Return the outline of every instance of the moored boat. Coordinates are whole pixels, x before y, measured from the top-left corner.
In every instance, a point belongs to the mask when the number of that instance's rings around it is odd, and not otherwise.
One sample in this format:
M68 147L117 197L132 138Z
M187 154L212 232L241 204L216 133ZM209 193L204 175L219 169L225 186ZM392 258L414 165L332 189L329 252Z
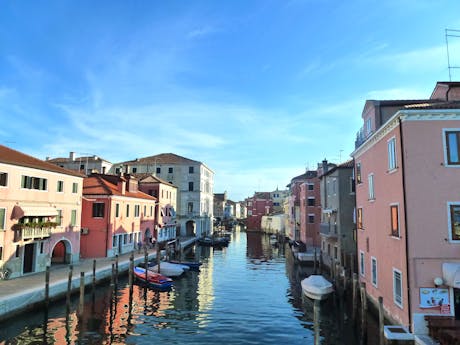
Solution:
M170 260L167 262L174 264L178 264L182 265L187 266L191 269L189 270L199 270L199 269L202 264L201 262L195 261L184 261L174 260Z
M146 275L146 269L142 267L136 266L133 272L135 278L139 281L143 283L148 285L149 287L165 289L172 287L172 279L166 276L152 271L147 268L147 278Z
M317 300L322 300L327 298L330 293L333 292L333 285L326 279L321 275L311 275L301 281L301 285L303 293L308 297Z
M176 277L181 275L186 271L190 269L188 266L179 264L175 264L167 262L160 262L160 273L170 277ZM153 265L148 268L154 272L158 272L158 266L157 264L153 264Z

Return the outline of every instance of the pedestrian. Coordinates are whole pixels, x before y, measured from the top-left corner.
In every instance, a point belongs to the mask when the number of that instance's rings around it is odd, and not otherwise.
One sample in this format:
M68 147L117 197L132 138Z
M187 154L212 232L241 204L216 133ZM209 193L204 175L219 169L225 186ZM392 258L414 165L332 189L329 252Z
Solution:
M137 244L138 248L138 253L141 253L142 244L142 240L141 242L140 238Z

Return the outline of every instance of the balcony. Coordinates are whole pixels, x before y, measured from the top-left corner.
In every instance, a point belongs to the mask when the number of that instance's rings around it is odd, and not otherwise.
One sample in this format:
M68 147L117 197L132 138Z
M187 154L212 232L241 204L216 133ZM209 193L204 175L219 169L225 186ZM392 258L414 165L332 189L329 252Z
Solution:
M50 237L52 232L53 227L25 227L23 228L22 229L22 239L25 240Z
M330 238L337 238L338 236L338 229L336 224L325 223L321 223L320 226L320 234L323 236Z

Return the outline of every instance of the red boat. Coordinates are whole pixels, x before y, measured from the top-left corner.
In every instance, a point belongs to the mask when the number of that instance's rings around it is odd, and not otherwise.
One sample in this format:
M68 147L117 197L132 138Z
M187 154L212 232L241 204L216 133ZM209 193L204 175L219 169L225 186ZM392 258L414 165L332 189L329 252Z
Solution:
M136 266L133 272L136 279L141 282L151 287L156 288L162 288L164 289L172 287L172 279L168 277L150 270L147 270L147 281L146 278L146 272L145 268L140 267Z

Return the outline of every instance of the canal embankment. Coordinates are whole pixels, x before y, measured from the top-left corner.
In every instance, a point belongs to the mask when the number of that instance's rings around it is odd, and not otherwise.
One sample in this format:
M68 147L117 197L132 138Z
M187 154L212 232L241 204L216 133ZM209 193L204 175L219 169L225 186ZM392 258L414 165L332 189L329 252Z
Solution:
M45 305L45 302L53 301L65 297L69 290L74 293L79 291L83 276L85 286L89 286L95 283L98 284L111 278L113 273L113 267L116 266L118 273L124 273L128 272L130 263L130 256L133 255L134 264L143 263L147 255L148 260L156 260L157 256L157 251L153 248L148 248L146 252L134 251L112 258L82 259L72 265L60 264L50 266L49 273L45 272L39 272L8 280L0 280L0 321L7 319L26 311L35 309ZM180 240L180 246L183 250L195 242L196 238L186 238ZM71 270L71 276L68 274Z

